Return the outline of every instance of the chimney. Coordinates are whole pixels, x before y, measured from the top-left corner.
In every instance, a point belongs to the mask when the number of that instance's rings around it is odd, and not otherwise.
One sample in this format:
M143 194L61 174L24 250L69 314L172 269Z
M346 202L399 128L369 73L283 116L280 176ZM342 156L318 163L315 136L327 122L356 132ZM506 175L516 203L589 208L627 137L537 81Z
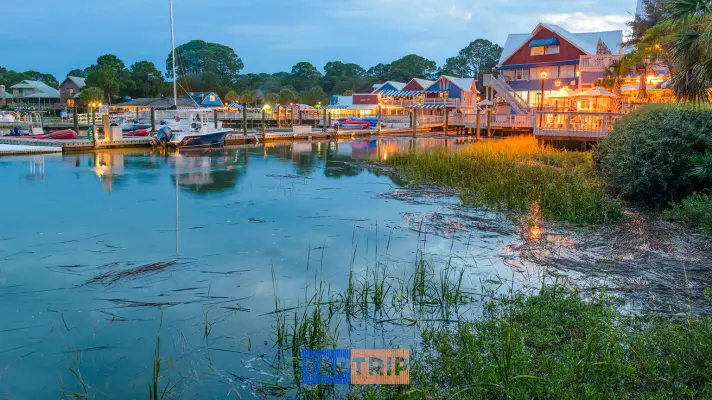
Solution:
M6 90L4 85L0 85L0 106L2 106L6 105Z

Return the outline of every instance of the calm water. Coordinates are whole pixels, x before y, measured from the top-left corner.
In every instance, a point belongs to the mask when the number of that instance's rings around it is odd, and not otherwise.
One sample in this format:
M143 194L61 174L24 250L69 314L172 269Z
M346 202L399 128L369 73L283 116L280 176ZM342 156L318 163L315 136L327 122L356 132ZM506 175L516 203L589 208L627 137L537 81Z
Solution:
M410 273L419 248L436 261L457 253L467 267L465 279L471 284L485 275L513 275L503 261L517 236L502 218L461 209L456 198L425 192L411 192L383 171L365 162L416 149L457 148L464 144L451 140L403 138L275 145L167 155L147 150L76 155L0 158L0 186L2 190L0 227L0 399L60 398L62 390L61 376L67 390L76 390L76 381L68 370L73 365L68 347L79 352L80 370L94 398L145 398L163 305L162 355L171 361L165 372L176 382L182 378L178 391L188 399L224 398L234 386L244 398L256 397L248 380L287 384L284 378L270 368L268 360L274 355L273 317L275 293L271 272L274 268L281 305L297 305L314 283L315 274L333 290L345 289L351 258L356 250L355 269L363 268L378 257L386 257L394 275ZM343 346L378 348L410 343L416 335L410 330L401 326L375 327L356 324L353 335L343 335ZM158 262L177 262L157 272L110 278L110 274ZM204 339L206 311L213 326L208 347Z

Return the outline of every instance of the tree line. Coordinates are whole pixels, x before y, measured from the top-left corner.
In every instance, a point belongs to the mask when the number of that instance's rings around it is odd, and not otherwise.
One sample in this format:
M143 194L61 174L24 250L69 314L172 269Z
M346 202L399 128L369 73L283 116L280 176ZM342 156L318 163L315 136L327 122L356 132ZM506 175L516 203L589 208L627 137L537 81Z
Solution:
M496 65L501 55L502 47L487 40L477 39L439 67L436 62L415 54L411 54L387 64L380 63L368 69L357 64L334 61L327 62L321 71L314 65L305 61L295 64L289 72L241 74L244 64L232 48L224 45L197 40L190 41L176 48L177 85L180 95L189 92L217 92L225 102L237 102L252 105L275 103L285 104L298 102L308 104L327 103L330 95L347 95L360 92L371 92L373 84L388 81L407 82L413 78L433 79L442 74L466 77L477 77L481 83L481 76ZM131 98L172 96L172 53L167 56L164 75L151 61L140 61L128 66L116 55L108 54L100 56L95 63L85 68L69 71L67 76L85 77L87 86L82 92L82 101L118 102L125 98ZM56 88L60 83L54 76L33 71L17 72L0 67L0 85L11 86L25 79L38 80Z

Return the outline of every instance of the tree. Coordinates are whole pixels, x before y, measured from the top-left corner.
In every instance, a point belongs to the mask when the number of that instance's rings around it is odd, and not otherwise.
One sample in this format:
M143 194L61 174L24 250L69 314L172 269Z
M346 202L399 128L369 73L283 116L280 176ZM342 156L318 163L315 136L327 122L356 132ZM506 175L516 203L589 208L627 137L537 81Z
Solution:
M315 105L321 102L322 103L326 101L327 96L323 89L319 86L314 86L308 90L301 92L299 98L300 98L300 102L306 104L311 105Z
M97 102L103 102L104 92L101 88L89 86L85 86L81 91L79 95L79 99L81 103L86 105L90 103Z
M391 80L396 81L407 82L413 78L421 78L430 79L435 77L437 73L437 65L435 62L414 54L406 56L387 65L379 64L369 70L368 74L376 77L380 80L385 81Z
M634 19L626 24L630 30L630 35L629 40L624 43L625 46L634 46L643 38L648 30L661 22L665 19L666 9L666 0L643 0L643 15L635 15Z
M701 1L683 0L670 0L668 17L670 22L679 29L673 36L671 43L673 64L676 71L671 82L671 88L679 99L690 102L709 102L712 83L712 5L710 0Z
M105 100L110 102L119 96L121 90L133 86L130 73L123 62L116 56L112 54L101 55L97 60L97 63L88 68L87 81L87 86L94 86L103 90Z
M484 73L490 72L492 68L496 66L502 53L503 48L497 44L495 44L488 40L482 39L477 39L461 50L457 56L447 59L443 71L444 74L466 77L475 77L479 83Z
M291 74L291 85L298 91L302 91L307 90L312 87L319 84L319 80L321 79L322 75L310 62L299 62L292 67Z
M272 105L276 104L280 102L280 95L277 93L269 93L265 95L264 99L264 103Z
M604 75L600 85L612 91L617 97L613 101L613 106L614 112L620 112L621 105L620 101L621 89L626 77L628 76L631 70L630 66L623 60L614 60L604 71Z
M42 73L32 70L22 73L28 77L26 79L43 82L49 86L54 88L58 88L59 84L57 78L50 74Z
M193 40L176 48L176 67L181 85L185 87L187 91L214 91L224 94L232 87L244 65L233 49L227 46L215 43L210 43L200 40ZM173 56L170 52L166 61L167 78L173 78L172 66Z
M288 104L293 103L297 100L298 96L296 92L292 89L292 88L288 87L287 88L283 88L279 93L279 103L284 105Z
M146 97L157 97L166 90L165 82L161 73L155 66L154 64L148 61L141 61L131 65L131 80L134 86L132 88L128 88L127 91L131 97L137 98Z
M239 96L237 92L233 90L230 90L224 97L225 101L229 104L229 103L238 102L239 100Z
M240 94L240 102L244 104L245 102L249 105L256 105L257 101L257 99L253 92L249 90L247 90Z
M87 73L86 70L78 69L73 69L67 73L67 76L71 76L76 77L85 78L87 77Z
M338 61L326 63L324 67L325 74L322 80L322 89L329 94L339 94L348 90L352 90L368 86L368 81L365 79L366 75L366 70L357 64L350 63L346 64Z

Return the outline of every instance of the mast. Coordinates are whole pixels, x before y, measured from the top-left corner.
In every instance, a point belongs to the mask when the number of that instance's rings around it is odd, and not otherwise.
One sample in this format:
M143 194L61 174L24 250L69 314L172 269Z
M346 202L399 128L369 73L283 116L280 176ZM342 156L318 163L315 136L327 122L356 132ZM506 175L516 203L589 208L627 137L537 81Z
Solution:
M177 85L176 78L177 80L176 71L176 65L175 44L174 33L173 10L173 0L169 0L170 8L170 16L171 34L172 56L172 61L173 83L173 88L174 106L178 107L177 106Z

